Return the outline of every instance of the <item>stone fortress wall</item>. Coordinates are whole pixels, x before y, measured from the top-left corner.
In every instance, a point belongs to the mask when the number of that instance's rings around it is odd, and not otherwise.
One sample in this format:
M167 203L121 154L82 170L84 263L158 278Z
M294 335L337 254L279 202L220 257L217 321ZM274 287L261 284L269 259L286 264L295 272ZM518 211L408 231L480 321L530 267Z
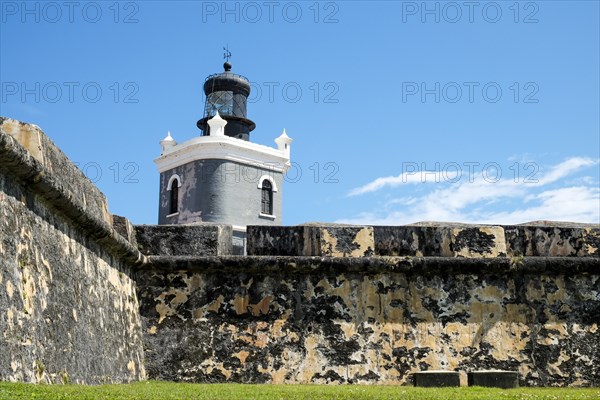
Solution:
M468 371L494 368L518 371L521 386L600 386L600 226L548 223L511 226L436 224L386 227L321 225L248 227L248 256L232 256L232 228L226 225L133 226L124 218L110 214L104 197L68 160L36 126L0 118L0 379L33 382L121 382L148 378L196 382L410 384L413 372L438 369Z
M248 257L204 256L184 253L174 257L155 247L137 278L145 338L147 372L152 378L201 382L410 384L412 373L424 370L459 370L466 381L466 371L496 369L519 371L520 385L537 386L600 385L600 330L600 267L598 256L600 229L590 226L481 226L444 224L427 226L374 227L310 226L286 227L248 227Z
M1 118L0 123L0 380L53 383L70 382L86 383L125 382L145 378L141 323L135 282L132 278L134 266L142 262L142 253L115 231L105 197L36 126Z

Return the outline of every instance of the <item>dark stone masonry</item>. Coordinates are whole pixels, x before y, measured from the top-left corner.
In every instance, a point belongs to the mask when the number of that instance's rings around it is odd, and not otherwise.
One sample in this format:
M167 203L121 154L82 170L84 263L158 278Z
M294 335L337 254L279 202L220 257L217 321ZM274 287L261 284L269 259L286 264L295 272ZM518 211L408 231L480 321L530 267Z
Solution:
M430 382L438 371L448 371L443 384L468 383L531 386L600 386L600 229L599 225L544 222L507 226L426 223L404 226L355 226L312 224L291 227L250 225L247 230L248 256L232 256L232 226L210 224L134 226L126 218L110 215L105 197L36 126L0 117L0 380L57 383L69 381L89 384L155 379L193 382L414 384L417 375ZM482 371L509 371L504 375L481 375Z
M418 387L460 387L460 376L458 372L452 371L438 371L434 370L432 371L426 371L418 372L414 373L414 385Z
M144 254L151 255L186 256L200 255L215 256L232 254L232 230L231 226L202 223L198 224L182 225L141 225L135 226L135 235L138 247Z
M518 373L514 371L483 370L485 371L473 371L468 373L468 386L495 387L507 389L516 388L518 387Z

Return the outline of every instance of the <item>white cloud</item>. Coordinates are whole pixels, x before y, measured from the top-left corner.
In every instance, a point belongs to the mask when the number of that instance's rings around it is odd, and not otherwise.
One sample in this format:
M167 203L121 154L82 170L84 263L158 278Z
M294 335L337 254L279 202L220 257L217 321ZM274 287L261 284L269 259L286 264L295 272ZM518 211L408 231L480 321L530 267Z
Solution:
M549 172L540 179L539 184L542 185L557 181L582 168L592 166L598 164L598 160L594 160L589 158L574 157L567 160L551 168Z
M540 220L570 221L581 222L591 222L600 223L600 189L597 187L589 187L577 186L545 191L535 196L536 199L540 201L537 205L531 207L502 212L490 213L481 221L485 223L505 224L509 223L520 223L529 221Z
M534 180L525 180L526 176L505 178L495 182L485 178L480 174L475 174L472 182L465 180L453 184L443 181L434 185L429 192L421 196L404 196L386 201L382 210L364 212L354 217L337 221L346 223L393 225L410 223L418 221L449 221L475 223L492 223L511 224L537 220L557 220L579 222L600 222L600 191L597 178L583 177L573 177L574 173L599 164L597 160L579 157L573 157L551 167L543 174L537 173ZM379 178L350 192L351 197L409 183L422 182L418 175L401 174L400 176Z
M440 182L446 178L440 171L420 171L418 172L404 172L397 176L380 177L365 185L351 190L348 195L350 196L354 196L376 191L386 187L396 187L403 184L411 184L432 182L430 183Z

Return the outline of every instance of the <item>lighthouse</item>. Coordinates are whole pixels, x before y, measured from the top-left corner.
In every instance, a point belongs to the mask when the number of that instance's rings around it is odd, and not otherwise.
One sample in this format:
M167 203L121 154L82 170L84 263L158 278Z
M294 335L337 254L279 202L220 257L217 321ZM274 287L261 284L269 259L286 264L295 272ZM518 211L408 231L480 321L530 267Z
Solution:
M284 130L275 140L275 148L250 142L250 135L257 125L247 117L247 100L251 91L249 79L232 72L232 64L227 60L223 65L224 71L207 77L203 86L205 101L202 117L196 123L202 134L178 144L170 133L161 141L161 155L154 160L160 174L158 224L190 224L207 222L233 225L234 246L240 253L245 246L246 225L281 225L283 177L290 164L290 147L292 140Z

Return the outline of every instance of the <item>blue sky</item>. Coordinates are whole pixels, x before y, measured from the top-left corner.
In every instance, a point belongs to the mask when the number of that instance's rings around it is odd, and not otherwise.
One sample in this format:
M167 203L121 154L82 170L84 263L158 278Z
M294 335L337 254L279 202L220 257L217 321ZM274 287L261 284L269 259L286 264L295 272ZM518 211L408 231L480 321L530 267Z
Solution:
M292 168L283 189L284 225L315 221L386 224L402 224L426 220L492 223L516 223L545 219L600 223L599 5L597 1L418 2L394 1L251 2L173 1L19 2L1 0L0 42L1 115L37 124L107 194L111 212L129 217L134 223L157 223L158 172L152 160L160 154L159 142L169 130L178 143L200 134L194 123L201 117L204 103L202 85L207 75L222 71L223 46L229 44L234 71L250 78L253 90L247 112L257 126L250 140L270 146L284 128L292 139Z

